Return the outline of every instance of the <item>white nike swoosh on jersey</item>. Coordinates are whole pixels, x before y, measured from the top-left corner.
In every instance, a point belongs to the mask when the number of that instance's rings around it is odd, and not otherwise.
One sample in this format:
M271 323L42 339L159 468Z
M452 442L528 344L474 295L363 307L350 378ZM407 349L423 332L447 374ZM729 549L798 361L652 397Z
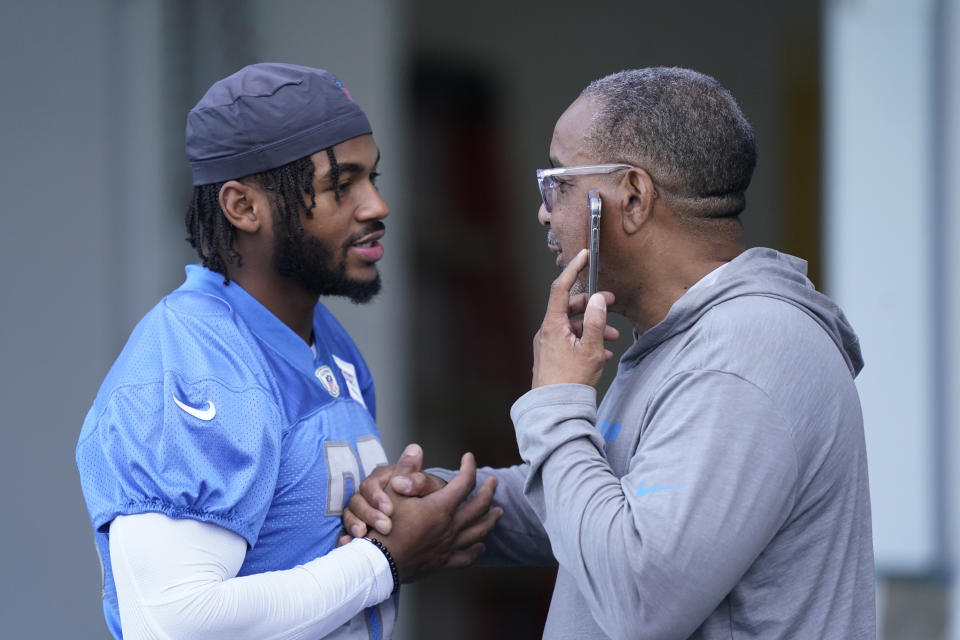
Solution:
M216 407L211 401L207 401L207 409L200 409L187 405L182 402L173 394L171 394L176 405L190 415L204 421L210 421L216 416Z

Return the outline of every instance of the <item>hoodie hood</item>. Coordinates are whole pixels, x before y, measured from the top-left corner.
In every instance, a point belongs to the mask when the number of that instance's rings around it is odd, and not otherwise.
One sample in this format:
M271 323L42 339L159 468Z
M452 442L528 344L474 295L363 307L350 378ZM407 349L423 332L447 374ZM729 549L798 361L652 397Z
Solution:
M714 306L737 297L755 295L780 299L802 310L825 330L842 354L852 375L856 376L864 366L858 339L841 309L829 298L816 290L806 276L807 261L767 248L754 248L746 251L714 273L707 275L712 280L707 287L704 281L699 282L674 303L664 320L639 336L621 359L621 366L630 367L665 340L689 328Z

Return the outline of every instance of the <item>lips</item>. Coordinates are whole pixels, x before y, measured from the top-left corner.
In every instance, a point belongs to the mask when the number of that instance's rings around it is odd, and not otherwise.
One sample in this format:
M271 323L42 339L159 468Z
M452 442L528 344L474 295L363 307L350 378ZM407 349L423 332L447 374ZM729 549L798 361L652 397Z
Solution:
M385 230L380 230L366 234L350 244L350 250L367 262L377 262L383 257L384 250L379 240L385 234Z
M556 264L559 266L561 262L562 253L562 249L561 245L557 242L551 230L547 232L547 246L550 251L556 254Z
M563 256L561 247L559 245L555 245L547 244L549 250L555 253L557 266L561 266L562 260L562 256Z

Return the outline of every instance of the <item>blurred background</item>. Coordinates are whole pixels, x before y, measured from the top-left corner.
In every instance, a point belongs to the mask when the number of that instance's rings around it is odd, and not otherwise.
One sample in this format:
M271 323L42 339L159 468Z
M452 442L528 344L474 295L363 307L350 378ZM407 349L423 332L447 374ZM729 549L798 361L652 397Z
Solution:
M182 140L186 113L211 83L249 63L270 59L333 69L370 116L382 155L382 192L390 204L381 296L370 306L331 303L364 352L377 380L380 429L391 458L410 440L423 443L429 465L456 466L461 451L473 450L482 464L505 465L519 461L507 408L528 388L532 341L555 269L536 218L535 168L544 166L554 121L590 80L628 67L682 65L713 75L734 93L756 130L761 155L744 218L749 244L775 247L809 260L811 279L841 304L861 338L867 366L858 380L868 432L881 639L960 639L960 596L956 587L960 525L960 196L960 0L635 1L453 2L446 0L204 0L25 0L0 3L0 189L4 231L0 236L0 402L3 424L0 433L0 636L8 638L104 638L99 568L73 457L79 427L101 381L138 318L183 279L183 265L194 260L182 224L190 187ZM476 569L440 576L405 588L397 638L539 638L553 580L552 569Z

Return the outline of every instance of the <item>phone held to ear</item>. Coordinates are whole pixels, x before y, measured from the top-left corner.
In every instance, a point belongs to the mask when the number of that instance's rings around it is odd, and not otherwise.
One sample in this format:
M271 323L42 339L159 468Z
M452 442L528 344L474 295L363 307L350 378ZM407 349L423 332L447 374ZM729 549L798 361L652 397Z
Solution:
M589 215L589 244L588 289L587 287L588 298L597 292L597 286L599 255L599 227L601 215L602 204L601 199L597 190L589 190L588 195Z

